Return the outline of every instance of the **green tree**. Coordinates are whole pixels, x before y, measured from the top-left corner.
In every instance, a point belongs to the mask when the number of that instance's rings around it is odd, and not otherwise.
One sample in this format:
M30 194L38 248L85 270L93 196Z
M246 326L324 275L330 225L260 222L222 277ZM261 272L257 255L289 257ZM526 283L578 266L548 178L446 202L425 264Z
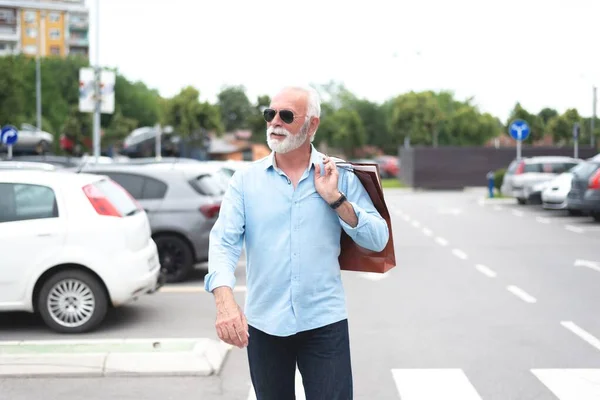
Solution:
M506 132L509 132L509 125L516 119L521 119L527 122L530 127L530 134L528 138L525 142L531 142L536 141L544 137L544 122L542 117L530 113L522 107L520 103L516 103L515 107L514 107L506 124Z
M221 121L218 107L205 102L201 103L199 99L200 94L198 90L190 86L179 91L181 92L164 103L165 107L163 125L171 125L176 132L184 136L188 136L202 129L213 130L220 134L223 130L223 126Z
M224 127L227 132L233 131L239 129L244 129L249 127L249 120L254 111L243 86L230 86L222 89L218 96L218 105L220 109L221 117Z

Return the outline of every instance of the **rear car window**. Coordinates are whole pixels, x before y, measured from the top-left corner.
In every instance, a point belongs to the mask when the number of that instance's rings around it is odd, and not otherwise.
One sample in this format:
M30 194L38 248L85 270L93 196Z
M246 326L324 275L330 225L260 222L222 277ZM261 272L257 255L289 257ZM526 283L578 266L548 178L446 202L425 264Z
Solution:
M58 217L58 210L55 193L51 188L41 185L9 183L0 183L0 199L2 199L2 207L0 207L0 222L7 222L28 220L52 218Z
M524 167L524 173L537 173L542 172L543 168L543 164L535 163L526 163Z
M574 168L572 172L579 178L582 179L586 179L590 178L593 173L600 167L600 164L589 162L583 162L576 168Z
M519 163L518 161L515 161L511 162L508 168L506 173L509 174L514 174L514 173L516 170Z
M107 199L108 199L121 215L132 215L138 210L138 206L125 190L115 182L109 179L104 179L94 184L95 187L102 192Z
M220 178L214 176L209 174L204 174L190 180L189 179L189 183L196 192L202 195L211 196L219 196L225 194L225 189L222 182Z

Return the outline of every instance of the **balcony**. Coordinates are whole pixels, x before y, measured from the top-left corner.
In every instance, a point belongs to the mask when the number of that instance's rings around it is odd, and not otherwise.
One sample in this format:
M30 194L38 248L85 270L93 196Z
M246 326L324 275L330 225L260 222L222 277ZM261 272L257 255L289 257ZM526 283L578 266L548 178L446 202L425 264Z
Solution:
M0 25L0 41L7 42L15 42L19 40L19 33L16 27L13 27Z
M80 37L69 37L68 42L69 46L80 47L89 47L89 40L88 38Z

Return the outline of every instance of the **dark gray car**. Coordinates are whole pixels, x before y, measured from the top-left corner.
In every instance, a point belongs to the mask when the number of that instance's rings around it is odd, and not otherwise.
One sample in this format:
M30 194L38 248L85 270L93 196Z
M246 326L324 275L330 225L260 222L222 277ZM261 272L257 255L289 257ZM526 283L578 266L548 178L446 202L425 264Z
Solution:
M210 231L216 221L225 187L214 168L204 163L195 163L177 164L161 163L145 165L110 164L85 167L82 172L106 175L124 187L142 206L146 210L152 230L152 236L158 247L161 265L167 282L178 282L186 279L196 263L208 260L208 247Z

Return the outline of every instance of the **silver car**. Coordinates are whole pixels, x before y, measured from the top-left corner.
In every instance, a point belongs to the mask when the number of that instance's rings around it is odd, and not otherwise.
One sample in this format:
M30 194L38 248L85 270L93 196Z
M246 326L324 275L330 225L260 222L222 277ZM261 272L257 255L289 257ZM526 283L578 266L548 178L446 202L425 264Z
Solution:
M506 196L516 198L519 204L526 204L530 202L541 202L541 193L547 186L550 180L579 164L583 160L570 157L558 156L540 156L538 157L524 158L520 160L516 160L512 162L506 172L501 189L501 193Z
M39 130L35 127L29 124L22 124L21 128L18 133L18 139L17 143L13 145L13 149L17 151L33 151L38 154L44 154L51 150L53 145L54 137L51 133ZM0 146L4 146L1 143Z
M152 236L157 245L161 264L167 282L179 282L185 280L193 269L196 263L207 261L210 232L218 216L222 199L226 188L221 179L216 176L213 168L201 162L180 164L159 163L144 165L110 164L102 165L97 164L84 167L82 172L101 174L109 177L121 185L140 203L147 213L152 231Z

